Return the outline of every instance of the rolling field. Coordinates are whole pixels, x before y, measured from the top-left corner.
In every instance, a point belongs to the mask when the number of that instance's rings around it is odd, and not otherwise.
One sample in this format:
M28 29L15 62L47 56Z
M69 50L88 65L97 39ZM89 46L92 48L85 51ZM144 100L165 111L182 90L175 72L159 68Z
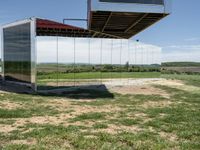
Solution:
M113 87L104 91L97 91L94 89L78 89L69 93L65 93L61 96L18 94L0 91L0 149L10 150L15 149L42 149L40 150L69 149L75 150L84 149L92 150L99 149L103 150L154 149L200 149L200 85L200 77L197 75L162 75L162 79L148 80L135 79L138 83L134 85L122 86Z
M58 82L59 84L63 83L62 85L66 86L73 85L73 82L76 82L77 85L82 83L89 84L101 82L102 79L108 79L106 80L117 79L124 79L128 78L132 79L143 78L158 78L162 75L161 74L160 72L130 72L132 73L124 72L86 72L84 73L59 73L61 74L54 73L50 73L42 74L38 75L37 82L38 84L43 86L48 85L54 85Z
M187 74L183 75L185 74L181 75L172 74L170 75L164 74L160 76L167 79L182 80L185 84L189 85L193 85L199 87L200 87L200 75L185 75Z
M130 72L132 73L124 72L92 72L88 72L84 73L59 73L61 74L53 73L49 73L41 75L38 75L38 79L40 80L45 79L57 79L55 78L62 79L74 79L74 76L77 79L97 79L104 78L102 79L111 78L156 78L160 77L161 73L159 72Z
M199 74L200 72L200 67L164 67L162 69L165 71L171 72L170 71L172 72L183 73L191 73L196 74L194 73Z
M165 62L167 63L162 63L162 66L161 71L164 73L180 74L184 74L183 73L192 75L193 74L199 74L200 72L200 63L198 62Z

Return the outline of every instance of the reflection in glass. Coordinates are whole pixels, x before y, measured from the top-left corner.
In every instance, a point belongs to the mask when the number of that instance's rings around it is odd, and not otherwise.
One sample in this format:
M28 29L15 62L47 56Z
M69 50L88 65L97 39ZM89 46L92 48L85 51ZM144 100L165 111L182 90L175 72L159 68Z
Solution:
M31 83L31 47L30 28L30 23L26 23L26 24L19 25L12 27L4 28L3 31L4 38L3 36L4 48L4 68L5 80L10 81L15 81L20 82Z
M64 37L37 37L37 81L39 89L44 89L63 88L76 86L77 87L81 86L98 85L102 84L112 82L117 79L122 79L115 82L118 83L120 81L126 84L125 79L130 78L135 78L135 72L140 72L153 71L147 68L150 68L152 63L160 63L160 48L154 46L132 41L117 39L77 38Z
M75 65L74 67L75 61L75 46L75 40L76 39L72 38L59 37L58 40L58 86L63 87L70 87L75 85L75 79L74 81L75 75Z
M97 85L101 84L101 61L102 57L101 54L102 56L101 47L101 41L102 43L101 39L91 39L90 42L90 64L92 68L91 73L90 71L89 76L91 80L90 84Z
M76 48L75 55L76 59L75 64L75 85L78 86L88 85L88 78L89 78L88 74L91 70L92 69L89 63L89 50L88 39L86 38L76 38Z
M58 71L57 62L57 38L55 37L37 37L37 84L38 90L46 90L56 88L58 83L57 82L58 74L57 69Z

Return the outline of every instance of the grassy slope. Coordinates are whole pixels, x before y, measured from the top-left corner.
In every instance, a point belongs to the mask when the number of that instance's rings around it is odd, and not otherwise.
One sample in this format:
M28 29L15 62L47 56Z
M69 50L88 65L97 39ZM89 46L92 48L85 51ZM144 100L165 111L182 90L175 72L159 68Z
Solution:
M193 67L191 66L195 67L193 66L200 67L200 63L198 62L165 62L167 63L162 63L162 67Z
M164 78L171 79L182 80L183 81L187 84L196 86L200 87L200 75L183 75L185 74L181 75L173 74L167 75L169 74L164 74L160 76Z
M171 94L171 98L167 99L157 95L151 95L147 96L143 95L125 95L115 94L113 98L101 98L90 101L72 101L73 106L100 108L108 105L120 107L121 111L112 112L108 113L92 112L80 114L66 121L72 123L84 123L81 125L77 124L66 126L45 124L41 125L35 124L28 124L19 128L8 134L0 134L0 146L4 147L4 149L80 149L101 149L105 150L120 149L179 149L200 149L200 108L200 93L192 93L165 86L160 86L160 88ZM56 111L53 107L44 106L44 104L48 104L49 101L57 97L36 96L13 94L0 94L0 101L6 101L17 102L25 104L23 111L19 109L13 110L0 109L0 125L5 124L13 124L17 118L28 118L33 116L46 116L44 115L54 116L60 113L69 113L67 109L60 112ZM175 79L182 79L188 84L198 85L195 83L200 83L200 78L196 76L178 76L168 75L164 77ZM141 129L140 131L130 132L125 132L122 128L116 133L113 134L103 131L112 125L115 125L119 127L126 127L126 128L137 127ZM170 101L174 103L172 105L163 107L155 107L143 108L140 106L149 101L158 103L164 101ZM15 140L25 140L31 138L36 139L37 143L33 145L19 144L11 144L10 141ZM145 114L145 118L140 115L139 117L130 117L136 114ZM93 126L88 126L87 122L93 122ZM188 82L192 79L196 80L193 82ZM5 116L10 119L5 120Z

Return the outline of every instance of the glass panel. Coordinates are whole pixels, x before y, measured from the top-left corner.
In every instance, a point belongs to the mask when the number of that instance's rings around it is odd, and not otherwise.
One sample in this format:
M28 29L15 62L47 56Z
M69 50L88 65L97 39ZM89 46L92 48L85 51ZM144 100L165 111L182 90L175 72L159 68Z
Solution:
M113 79L120 78L121 78L121 40L114 40L113 43L112 58L112 64L113 68L112 77Z
M5 68L4 70L5 76L5 80L12 81L16 81L20 82L31 83L31 62L30 64L31 56L31 48L30 29L30 23L20 25L3 29L4 37L3 41L4 43L4 64Z
M76 62L75 71L75 79L76 83L75 81L76 86L79 86L88 85L88 83L90 79L89 74L91 67L89 65L89 50L88 39L86 38L76 38L76 42L75 57L76 59L75 64Z
M57 38L55 37L37 37L37 82L38 90L47 90L57 88L58 69L57 56L57 46L58 48L57 42Z
M112 44L112 40L110 39L103 39L102 42L102 62L101 71L102 75L103 83L106 82L110 82L110 80L112 77L112 70L113 68L111 62L112 57L111 59L112 54L111 50L112 50L111 48Z
M136 64L135 63L135 46L133 42L131 41L129 41L129 61L130 65Z
M74 62L75 64L75 52L74 54L75 39L73 38L59 37L58 44L58 65L59 63L58 70L59 71L58 78L58 86L63 87L70 87L75 85L75 76L74 72L75 68Z
M2 30L0 28L0 81L2 78Z
M89 74L90 84L97 85L101 84L101 39L90 39L90 64L92 68L91 72Z
M121 52L122 50L121 55L121 68L122 66L121 70L122 74L121 76L122 80L122 84L126 84L124 85L128 84L129 79L131 75L129 72L130 63L129 60L129 41L127 40L122 40L121 44L122 42L121 49L122 49Z
M64 88L66 87L92 85L99 85L106 82L106 84L128 84L129 78L134 78L137 73L133 72L140 72L145 70L140 67L147 65L147 64L158 63L159 61L160 48L150 45L146 45L142 43L125 40L111 39L98 39L82 38L50 37L37 37L37 68L38 72L37 81L41 89L48 89L57 88L57 86Z

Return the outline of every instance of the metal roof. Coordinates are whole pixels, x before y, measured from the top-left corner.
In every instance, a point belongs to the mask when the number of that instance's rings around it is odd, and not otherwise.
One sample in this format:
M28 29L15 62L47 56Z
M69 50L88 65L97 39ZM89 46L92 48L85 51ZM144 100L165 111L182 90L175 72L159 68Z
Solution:
M98 11L96 12L90 12L90 16L89 29L91 29L100 32L117 36L128 39L147 28L158 21L167 16L167 14L151 13L132 13L114 12Z
M115 35L110 35L106 33L102 33L97 31L89 30L82 28L65 24L57 22L51 20L36 18L36 30L37 36L56 36L73 37L80 37L97 38L121 38Z
M171 12L170 8L172 0L88 0L88 29L94 30L100 32L117 36L128 39L147 28L158 21L170 14Z

